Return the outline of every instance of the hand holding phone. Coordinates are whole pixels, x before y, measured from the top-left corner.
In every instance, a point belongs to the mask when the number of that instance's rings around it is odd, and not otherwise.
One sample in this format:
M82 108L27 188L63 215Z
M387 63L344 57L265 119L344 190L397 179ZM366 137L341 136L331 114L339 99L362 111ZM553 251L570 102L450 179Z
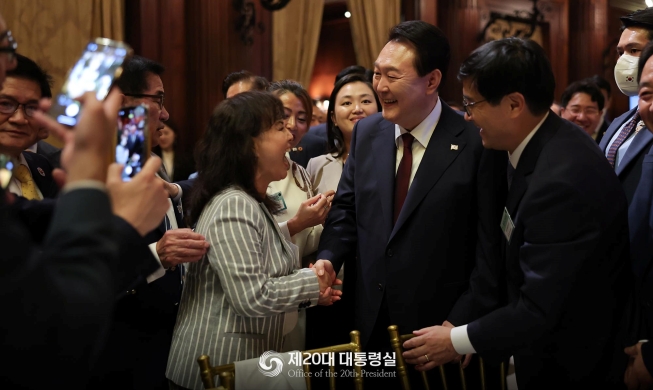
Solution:
M115 161L123 166L123 170L121 176L124 181L130 181L137 173L141 171L150 154L150 135L147 124L148 118L148 108L144 104L139 106L125 107L119 110L118 117L118 126L115 139Z

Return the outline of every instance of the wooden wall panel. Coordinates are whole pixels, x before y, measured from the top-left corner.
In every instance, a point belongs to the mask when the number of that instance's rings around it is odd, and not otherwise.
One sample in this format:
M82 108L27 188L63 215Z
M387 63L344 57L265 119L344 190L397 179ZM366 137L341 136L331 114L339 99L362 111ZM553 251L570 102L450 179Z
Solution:
M603 54L608 38L607 20L608 16L608 0L576 0L569 3L569 26L571 39L569 43L570 51L570 58L569 81L571 82L603 72Z

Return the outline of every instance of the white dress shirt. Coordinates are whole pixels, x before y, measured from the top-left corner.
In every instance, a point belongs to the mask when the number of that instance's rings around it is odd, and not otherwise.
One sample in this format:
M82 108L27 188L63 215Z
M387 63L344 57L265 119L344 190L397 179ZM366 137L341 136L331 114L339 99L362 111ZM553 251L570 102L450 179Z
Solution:
M425 152L427 146L440 118L442 110L441 100L438 98L436 105L426 118L409 133L414 137L416 142L412 142L412 148L413 158L409 186L411 185ZM397 124L395 124L395 142L397 147L395 173L397 171L403 155L403 140L400 135L410 132Z
M451 331L450 337L454 348L457 353L461 355L472 353L476 353L476 352L469 338L467 331L467 324L455 327ZM525 148L530 141L549 115L548 112L544 117L524 139L512 153L509 153L509 163L516 169L520 158Z

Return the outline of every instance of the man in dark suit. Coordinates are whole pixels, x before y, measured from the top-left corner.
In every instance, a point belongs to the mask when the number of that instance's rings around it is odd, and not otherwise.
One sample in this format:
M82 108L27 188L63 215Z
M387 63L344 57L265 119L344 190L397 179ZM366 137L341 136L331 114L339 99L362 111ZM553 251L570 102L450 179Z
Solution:
M33 117L38 108L39 100L43 97L51 96L49 84L50 77L32 60L17 53L16 67L7 72L5 81L0 92L0 152L14 157L21 164L17 168L8 190L17 195L32 199L55 198L58 192L58 188L52 177L53 167L46 158L38 154L23 151L36 143L43 131L42 127Z
M555 85L554 76L543 49L532 40L508 38L484 44L464 61L459 72L468 119L479 125L484 147L509 151L508 183L510 187L500 226L503 234L503 260L485 262L479 259L469 290L456 304L449 317L449 322L457 326L453 329L437 326L420 330L417 337L405 343L405 359L422 370L428 370L465 354L514 356L516 377L519 389L586 388L611 388L620 382L620 373L610 370L613 360L616 333L629 290L627 203L620 184L596 144L571 123L563 120L550 111ZM493 296L506 298L500 305L488 305L484 301Z
M161 264L160 269L150 275L144 275L134 282L117 303L114 315L114 323L109 334L107 345L101 355L91 386L97 388L167 389L168 385L165 372L177 311L183 284L183 263L200 260L209 246L202 236L185 227L181 202L182 191L180 186L166 183L166 187L174 187L178 196L171 199L166 217L157 228L145 237L153 254ZM123 64L123 71L117 83L123 93L123 106L146 104L148 108L148 127L152 146L158 145L159 136L169 115L163 104L164 92L161 75L165 68L156 62L139 56L133 56ZM157 174L166 181L167 175L163 169Z
M640 180L642 163L644 157L653 144L653 134L648 131L640 131L643 127L636 107L615 119L607 129L599 145L601 149L612 165L622 184L629 204ZM615 80L621 92L629 96L637 96L637 61L641 51L653 35L653 8L648 8L631 13L621 18L623 31L616 49L620 57L615 67ZM636 124L633 126L627 126L631 122Z
M349 156L320 241L317 258L331 260L337 272L344 263L351 268L356 267L355 297L356 329L360 330L365 351L390 352L387 326L397 324L401 333L408 333L429 325L442 323L457 299L466 289L477 256L495 258L499 235L493 233L500 217L500 208L494 205L507 184L501 175L506 163L505 154L484 150L477 129L445 104L438 96L438 88L447 72L450 49L447 39L438 28L422 21L407 21L394 27L375 64L374 87L382 104L383 112L363 119L356 124Z
M653 151L649 151L644 157L642 167L642 175L629 209L629 226L630 230L632 267L635 277L635 298L631 304L633 314L630 319L631 342L637 342L624 350L631 358L624 377L625 382L629 389L650 388L653 384L653 343L638 340L646 340L650 341L653 336L653 182ZM653 127L652 99L653 95L653 43L649 42L645 47L641 54L638 65L639 85L639 98L638 109L648 131L652 131Z

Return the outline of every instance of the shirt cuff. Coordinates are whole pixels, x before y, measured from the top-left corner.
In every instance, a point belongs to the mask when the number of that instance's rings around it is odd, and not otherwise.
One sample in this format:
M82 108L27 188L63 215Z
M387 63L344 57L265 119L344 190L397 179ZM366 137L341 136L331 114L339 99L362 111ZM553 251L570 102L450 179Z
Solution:
M177 202L181 199L183 195L183 191L180 185L179 185L175 183L170 183L175 186L176 186L178 190L178 194L173 198L172 197L172 201Z
M293 242L289 232L289 229L287 225L287 220L286 222L282 222L278 223L278 225L283 235L286 239L287 241L292 242Z
M95 180L80 180L64 185L61 192L64 193L72 191L78 189L97 189L102 191L106 191L106 186L103 182Z
M148 284L160 278L165 275L166 270L165 269L162 265L160 259L156 250L156 246L157 242L148 245L154 257L157 261L159 264L159 269L157 270L153 273L146 277L146 280Z
M464 326L454 327L451 331L450 337L454 348L458 354L463 355L470 353L476 353L476 352L472 345L467 332L467 325L462 325Z

